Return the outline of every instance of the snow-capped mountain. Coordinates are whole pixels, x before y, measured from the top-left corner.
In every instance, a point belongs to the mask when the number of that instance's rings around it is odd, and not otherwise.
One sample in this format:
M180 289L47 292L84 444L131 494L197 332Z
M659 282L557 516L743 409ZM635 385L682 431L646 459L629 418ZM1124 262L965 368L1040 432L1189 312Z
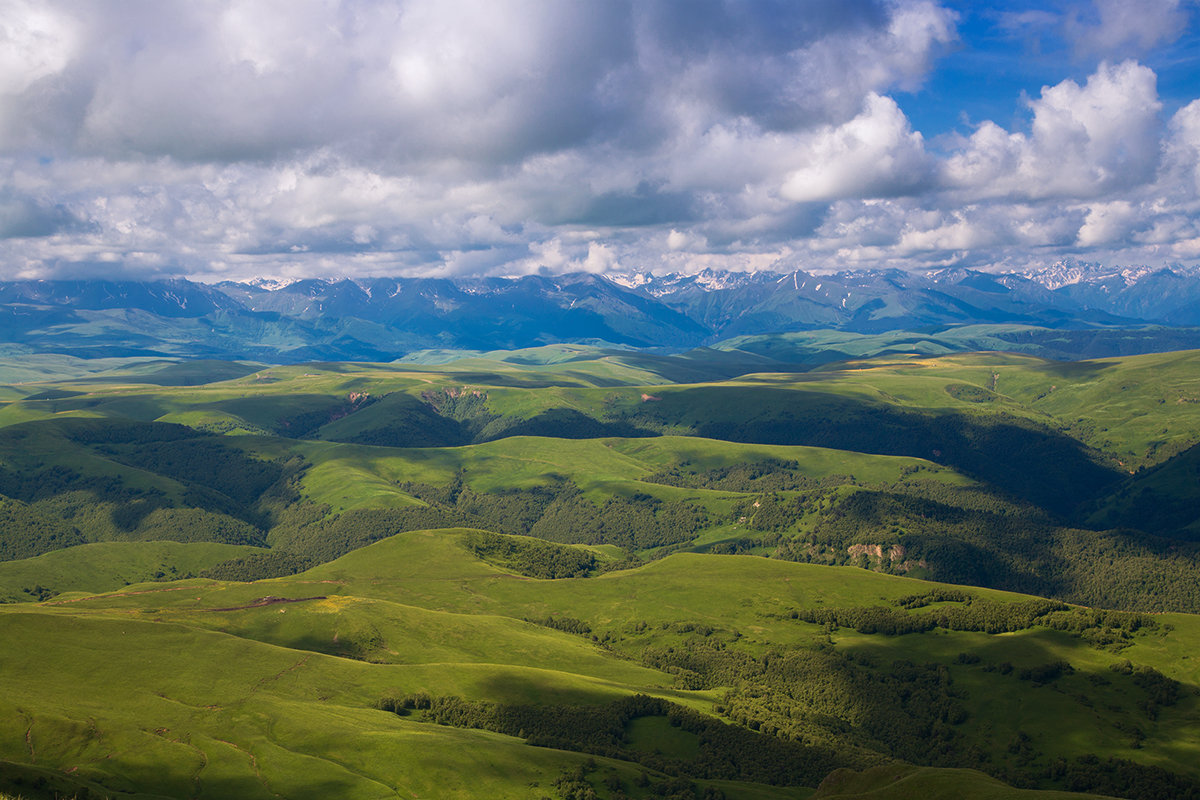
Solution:
M1014 273L1054 290L1069 286L1081 284L1104 285L1110 286L1119 283L1127 287L1135 285L1144 278L1159 272L1170 271L1179 274L1187 274L1195 277L1199 274L1196 269L1181 266L1163 267L1137 266L1112 267L1093 262L1084 262L1068 259L1043 267L1024 270Z

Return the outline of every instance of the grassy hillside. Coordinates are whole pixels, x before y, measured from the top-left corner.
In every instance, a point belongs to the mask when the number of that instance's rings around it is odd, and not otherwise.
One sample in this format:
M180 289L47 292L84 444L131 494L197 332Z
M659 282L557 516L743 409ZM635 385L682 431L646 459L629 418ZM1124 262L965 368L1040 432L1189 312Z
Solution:
M1196 779L1187 748L1176 743L1200 723L1199 674L1168 653L1194 645L1200 629L1189 617L1131 632L1118 653L1081 633L1015 621L1030 599L979 590L936 606L1011 609L1012 634L944 629L893 636L804 622L793 611L887 606L914 620L932 612L929 606L906 610L895 602L937 588L912 579L742 557L678 555L638 569L582 579L532 580L478 560L463 547L465 532L404 533L300 575L252 584L193 581L128 587L121 592L0 608L0 626L13 646L0 655L3 671L23 678L0 704L0 759L66 772L97 792L131 792L133 796L385 796L397 792L456 797L561 797L574 779L607 796L647 797L672 780L698 798L708 786L728 797L798 797L793 780L814 788L834 766L863 769L899 756L938 767L971 766L1022 782L1055 783L1044 771L1062 758L1070 780L1085 780L1088 754L1117 758L1139 792L1162 782L1153 764ZM522 742L580 705L596 720L641 692L668 716L634 714L614 745L560 739L558 747L532 747ZM904 793L982 786L998 798L1026 796L977 773L927 769L904 775ZM1158 703L1153 720L1140 705L1139 670L1147 663L1182 693ZM934 748L913 748L895 727L905 707L918 725L934 724ZM869 778L828 780L816 796L868 795L879 782ZM725 719L720 763L703 748L705 719ZM1037 697L1007 718L988 710L1018 689ZM1021 675L1057 658L1070 662L1072 672L1034 681ZM809 692L779 694L775 685L800 669ZM375 709L406 697L418 698L405 716ZM1089 705L1078 694L1097 678L1107 682ZM1141 749L1128 748L1131 725L1141 730ZM519 737L504 714L532 727ZM1010 751L1025 736L1031 756ZM1115 770L1099 770L1093 780L1114 780ZM1055 611L1063 620L1083 619L1079 612ZM1080 733L1068 741L1057 735L1065 726ZM988 670L1003 657L1013 666Z
M816 360L778 372L780 340L673 357L572 346L513 352L430 354L408 363L265 365L135 360L0 388L0 632L0 672L21 678L0 700L0 790L37 797L76 793L145 797L634 797L1063 797L1066 790L1129 798L1200 797L1200 622L1183 612L1200 612L1200 543L1196 542L1197 353L1175 353L1064 363L1008 353L949 353L888 337L822 344L861 360Z
M1191 495L1187 478L1170 479L1165 502L1129 478L1134 453L1146 464L1200 439L1200 423L1186 400L1195 385L1194 353L1164 354L1068 364L1009 354L896 355L824 367L805 374L755 374L703 384L671 384L680 360L581 347L554 347L423 364L320 364L254 369L254 365L135 363L90 379L21 387L0 413L0 492L17 544L4 544L8 559L87 541L172 540L277 546L290 555L275 562L286 573L306 560L326 560L394 532L425 527L468 525L571 542L620 546L630 558L656 557L677 549L765 554L818 563L849 564L1131 608L1200 610L1200 600L1184 589L1197 571L1197 551L1146 535L1189 536ZM1079 567L1100 558L1120 567L1101 577ZM1148 504L1177 511L1146 515L1137 510ZM1151 419L1159 426L1160 446L1147 439ZM1161 474L1189 474L1166 460ZM249 575L270 574L261 558ZM1146 390L1148 375L1158 382L1158 395ZM1092 537L1087 529L1126 528ZM683 360L704 366L703 353Z
M32 558L0 562L0 602L15 602L41 599L68 592L106 592L134 583L192 577L222 562L263 552L263 548L213 543L181 543L166 541L148 542L109 542L85 544L57 550Z
M861 773L845 770L830 775L814 794L810 795L811 800L957 800L968 797L977 800L1063 800L1080 797L1072 793L1050 791L1018 790L980 773L968 770L936 770L908 767L888 767L872 768Z
M1200 539L1200 518L1197 514L1200 486L1197 476L1200 472L1200 446L1193 446L1176 457L1147 470L1139 470L1111 494L1095 501L1095 508L1089 521L1097 527L1120 527L1139 528L1161 534L1191 540Z

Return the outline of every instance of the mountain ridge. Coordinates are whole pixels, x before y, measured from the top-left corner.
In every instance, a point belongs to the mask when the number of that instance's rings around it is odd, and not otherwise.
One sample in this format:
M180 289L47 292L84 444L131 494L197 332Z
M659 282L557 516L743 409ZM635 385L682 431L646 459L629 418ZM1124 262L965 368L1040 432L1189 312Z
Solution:
M1200 326L1200 272L1181 267L1113 267L1063 261L1045 269L998 273L956 268L923 274L892 270L847 270L835 273L775 272L618 273L452 278L310 278L288 281L270 278L209 284L179 278L159 280L32 280L0 282L0 342L28 347L32 352L69 354L85 357L147 355L282 360L390 360L425 349L514 349L558 343L595 343L678 352L736 337L831 329L869 335L900 330L940 330L966 325L1019 325L1068 330L1127 328L1151 325Z

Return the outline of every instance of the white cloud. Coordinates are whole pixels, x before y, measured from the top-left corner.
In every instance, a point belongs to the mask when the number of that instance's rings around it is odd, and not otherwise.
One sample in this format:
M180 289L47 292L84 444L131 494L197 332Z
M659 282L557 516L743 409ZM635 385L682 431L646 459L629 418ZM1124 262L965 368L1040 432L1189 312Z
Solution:
M1155 73L1132 60L1116 65L1102 64L1083 87L1070 79L1043 89L1039 98L1028 102L1034 116L1030 134L1006 132L990 121L980 125L963 148L946 162L945 177L948 185L968 189L968 194L981 197L1096 197L1113 190L1126 189L1154 180L1160 148L1160 122Z
M38 3L27 0L7 0L0 8L0 95L11 95L23 93L40 80L62 71L74 54L78 38L74 23L70 16Z
M588 247L587 257L578 266L582 271L594 273L603 273L611 271L619 267L619 261L612 247L601 243L591 242Z
M1078 234L1078 245L1089 247L1116 242L1125 238L1144 216L1134 204L1119 200L1110 202L1094 204L1088 209L1085 221Z
M1168 170L1177 178L1188 193L1200 194L1200 98L1178 110L1170 122L1170 135L1166 143L1167 163Z
M666 237L666 244L669 251L676 252L699 252L705 250L708 245L706 237L694 232L684 232L672 229Z
M888 93L919 89L956 35L956 14L929 0L826 0L776 5L736 2L543 3L536 0L404 0L220 0L198 4L0 0L0 237L1 274L51 275L93 269L232 277L317 274L495 274L565 270L840 267L850 263L916 267L1017 258L1020 252L1082 250L1181 257L1200 234L1200 100L1184 107L1164 126L1154 72L1134 60L1100 65L1083 84L1065 79L1028 101L1030 125L982 123L964 140L930 145ZM1185 9L1177 3L1151 4L1143 19L1122 20L1119 4L1100 3L1095 14L1071 17L1099 54L1167 42Z
M1094 9L1092 14L1073 14L1067 20L1067 34L1081 53L1106 57L1143 53L1160 43L1175 41L1186 28L1188 14L1179 0L1094 0Z
M823 201L849 196L876 197L905 193L921 188L931 173L932 161L925 153L921 133L912 131L903 113L891 98L871 94L866 99L862 113L843 125L823 129L805 143L804 166L788 174L780 190L783 197L796 202Z

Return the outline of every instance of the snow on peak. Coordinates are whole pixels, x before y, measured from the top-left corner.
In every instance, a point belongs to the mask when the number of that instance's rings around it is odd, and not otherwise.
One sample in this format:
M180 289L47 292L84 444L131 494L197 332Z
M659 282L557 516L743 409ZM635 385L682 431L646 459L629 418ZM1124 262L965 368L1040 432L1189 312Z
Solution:
M264 277L254 278L246 282L246 284L266 291L276 291L284 288L296 282L296 278Z
M743 273L716 271L709 269L705 269L693 276L695 284L709 291L723 290L736 287L745 283L748 277L748 273Z
M655 276L648 272L642 272L638 273L610 274L605 276L613 283L626 288L633 289L642 287L655 281Z

